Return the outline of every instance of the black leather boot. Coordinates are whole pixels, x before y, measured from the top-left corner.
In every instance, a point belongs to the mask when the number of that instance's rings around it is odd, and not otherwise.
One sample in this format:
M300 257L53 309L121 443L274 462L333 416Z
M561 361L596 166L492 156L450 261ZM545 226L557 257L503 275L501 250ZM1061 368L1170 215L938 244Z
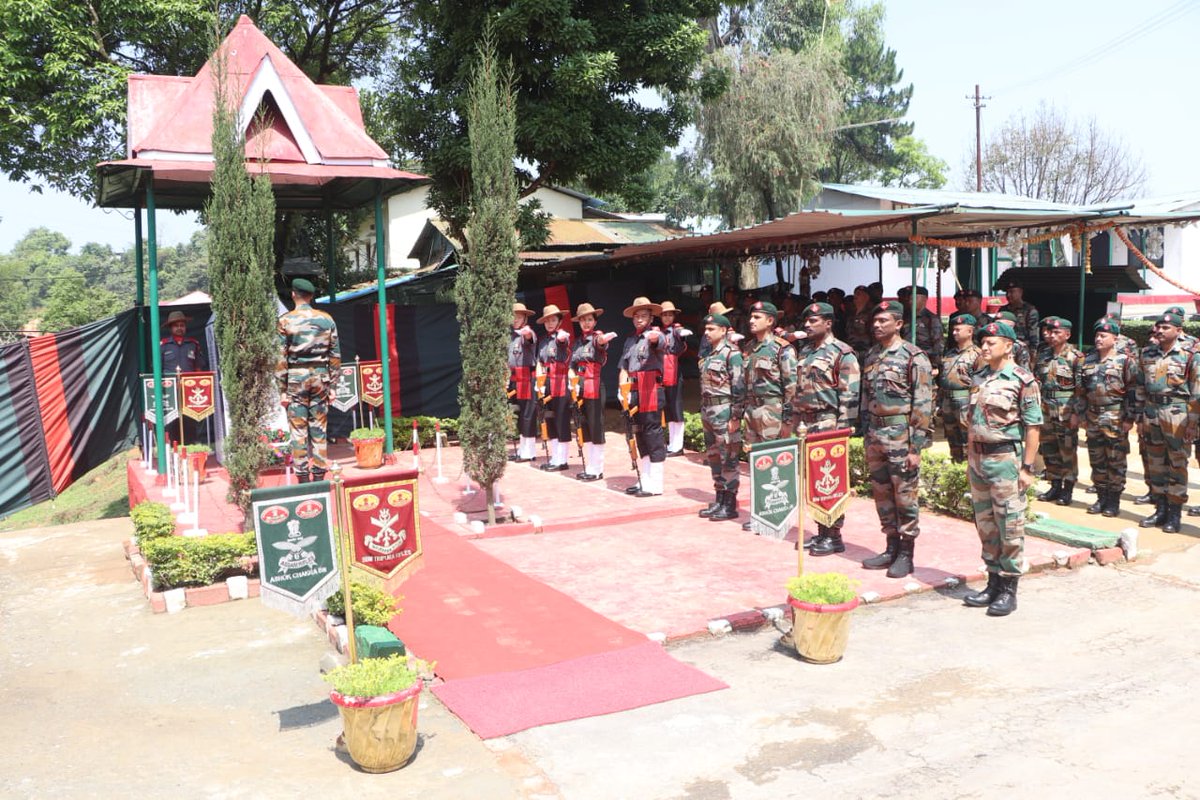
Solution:
M1097 500L1087 508L1087 514L1100 514L1107 508L1109 491L1107 490L1097 490Z
M1169 503L1167 509L1167 517L1160 529L1164 532L1171 533L1176 533L1180 531L1181 527L1181 516L1183 505L1181 504Z
M709 521L715 521L736 520L739 515L736 493L731 491L725 491L722 493L723 499L723 503L713 514L709 516Z
M723 505L724 490L717 490L714 501L705 508L698 511L698 516L702 518L710 518L712 514L718 510Z
M999 577L1000 585L996 597L989 606L986 613L990 616L1007 616L1017 609L1017 589L1019 577Z
M1200 516L1200 505L1193 505L1186 508L1188 516Z
M1145 528L1155 527L1163 525L1166 521L1167 517L1167 499L1165 495L1158 495L1154 497L1156 508L1155 512L1140 521L1139 526Z
M973 607L985 607L990 605L996 598L999 591L1001 578L998 574L989 571L987 583L986 587L977 592L964 596L963 601L965 605Z
M1085 489L1087 494L1097 494L1099 490L1094 484Z
M1050 489L1037 495L1036 499L1042 501L1056 501L1062 490L1063 484L1062 480L1052 480Z
M896 536L888 536L885 551L875 556L865 559L861 562L863 567L870 570L885 569L890 567L895 559L899 551L900 542L900 538L897 534Z
M829 531L825 526L818 523L817 526L817 534L803 542L803 546L806 550L816 545L827 537Z
M1054 502L1060 506L1069 506L1072 501L1073 490L1075 483L1072 481L1064 481L1062 483L1062 487L1061 491L1056 498Z
M307 473L301 473L297 472L295 475L298 483L302 484L310 482L310 475Z
M635 495L642 491L640 480L631 486L625 488L624 493L628 495Z
M1153 498L1151 493L1147 492L1146 494L1139 496L1134 497L1134 505L1145 505L1153 503Z
M840 530L830 529L825 529L824 535L815 539L810 549L810 555L817 557L825 556L845 552L846 548L842 538Z
M899 543L899 547L896 557L888 569L886 574L888 578L896 579L905 577L913 572L913 560L915 541L914 537L902 536Z
M1109 490L1107 494L1107 503L1102 512L1103 516L1108 517L1118 517L1120 514L1120 502L1121 492L1117 490Z

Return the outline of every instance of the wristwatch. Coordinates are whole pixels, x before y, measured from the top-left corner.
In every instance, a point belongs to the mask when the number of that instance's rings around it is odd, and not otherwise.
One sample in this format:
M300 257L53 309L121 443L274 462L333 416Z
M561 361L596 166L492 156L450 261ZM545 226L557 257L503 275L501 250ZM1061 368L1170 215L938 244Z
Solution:
M1036 475L1035 468L1037 464L1030 464L1022 463L1021 468L1030 473Z

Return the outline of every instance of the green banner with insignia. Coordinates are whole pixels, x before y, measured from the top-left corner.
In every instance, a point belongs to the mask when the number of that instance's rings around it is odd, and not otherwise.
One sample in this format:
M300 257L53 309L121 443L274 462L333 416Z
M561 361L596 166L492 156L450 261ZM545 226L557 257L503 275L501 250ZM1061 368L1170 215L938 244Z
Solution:
M751 494L751 529L758 534L779 539L785 538L796 519L799 499L797 473L798 441L793 438L756 443L751 446L749 455Z
M333 527L332 505L329 481L255 489L251 493L251 509L258 547L262 602L266 606L283 610L298 616L307 616L319 609L324 601L339 588L337 548Z
M177 377L173 375L169 377L165 376L161 379L162 393L163 423L169 424L177 419L179 415ZM154 377L152 373L140 375L143 389L143 399L144 417L151 425L156 423L156 411Z

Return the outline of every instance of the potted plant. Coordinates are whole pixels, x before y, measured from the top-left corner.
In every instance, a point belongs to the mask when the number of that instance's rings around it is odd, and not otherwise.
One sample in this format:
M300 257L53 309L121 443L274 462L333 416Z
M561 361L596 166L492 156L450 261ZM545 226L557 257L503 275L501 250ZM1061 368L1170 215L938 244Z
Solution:
M213 451L210 446L203 444L190 444L185 447L186 456L189 462L190 468L197 474L199 482L204 482L206 478L206 467L208 456Z
M383 460L383 447L385 432L382 428L370 428L363 427L352 430L349 437L355 449L356 465L361 468L370 469L382 466Z
M351 758L364 772L383 773L399 769L411 759L417 743L417 714L419 695L423 687L421 675L428 672L432 666L410 656L393 655L387 658L369 658L336 668L322 677L334 687L329 698L339 709L342 718L344 742Z
M793 628L792 635L798 655L810 663L825 664L837 662L843 657L848 639L850 612L860 604L856 589L859 583L840 573L808 573L788 580L788 602L793 611Z

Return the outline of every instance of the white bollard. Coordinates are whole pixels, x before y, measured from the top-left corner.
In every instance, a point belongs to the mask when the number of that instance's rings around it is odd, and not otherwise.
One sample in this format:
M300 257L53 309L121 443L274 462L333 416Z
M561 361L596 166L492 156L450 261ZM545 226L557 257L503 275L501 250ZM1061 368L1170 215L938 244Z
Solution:
M177 520L181 522L187 522L180 517L186 516L188 510L189 490L187 474L187 463L174 454L174 465L176 472L176 502L170 503L170 509L177 513Z
M178 499L177 476L176 471L177 465L176 465L173 452L168 452L165 460L165 464L167 472L167 484L163 491L165 499L170 500Z
M475 494L475 490L473 487L472 482L470 476L464 474L465 486L462 491L462 495L469 496Z
M486 524L481 520L475 520L470 523L470 529L473 534L483 534L486 530Z
M494 491L495 495L493 504L496 509L504 506L501 500L501 493L499 484L497 483L494 487Z
M185 532L185 536L194 537L201 537L207 535L207 530L199 527L199 477L198 472L192 471L192 500L191 521L192 527Z
M440 430L440 421L435 423L435 445L436 449L435 458L436 475L433 480L440 484L448 482L448 479L444 477L442 465L442 438L443 434Z

